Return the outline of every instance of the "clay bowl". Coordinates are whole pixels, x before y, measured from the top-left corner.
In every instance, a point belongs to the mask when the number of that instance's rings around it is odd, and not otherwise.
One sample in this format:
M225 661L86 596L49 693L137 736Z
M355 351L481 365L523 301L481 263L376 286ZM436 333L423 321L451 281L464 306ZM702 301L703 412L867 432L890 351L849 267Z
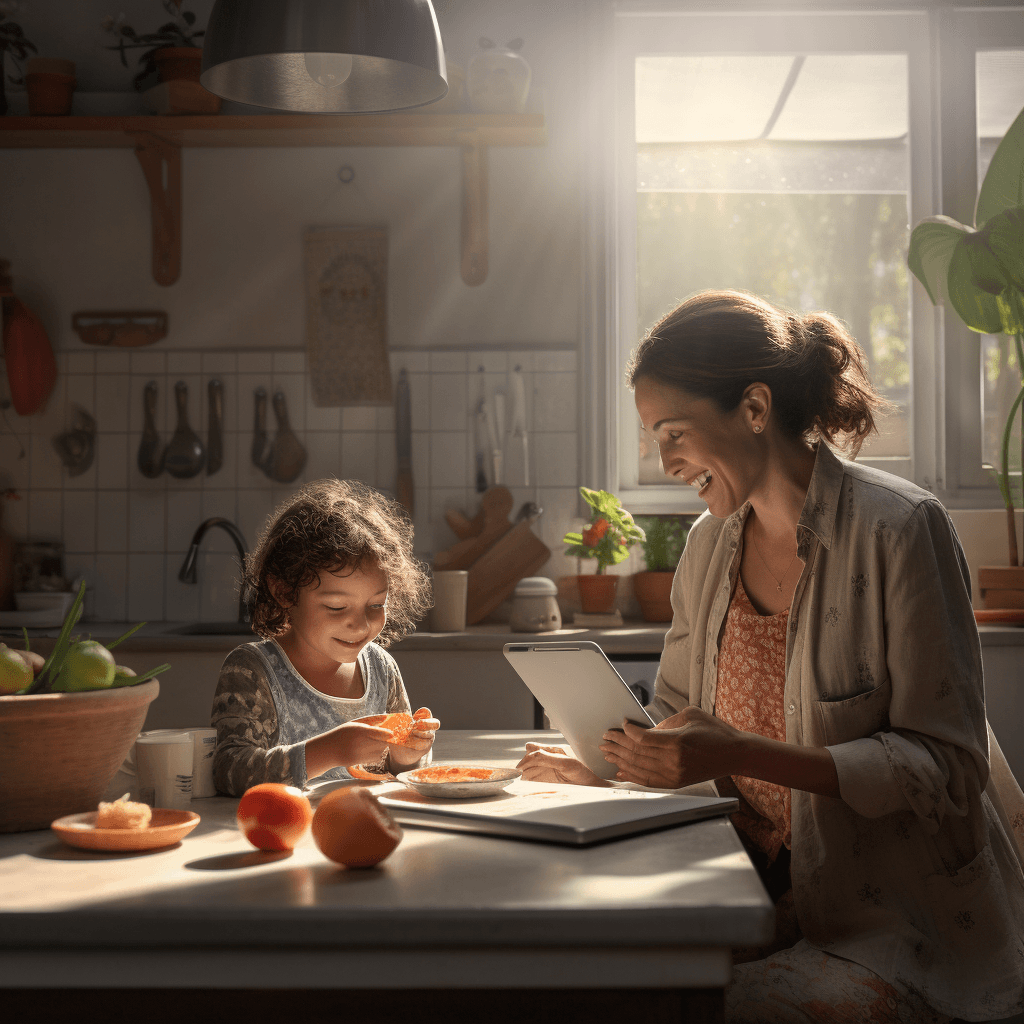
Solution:
M159 681L152 680L135 686L76 693L54 693L0 696L0 779L4 780L0 797L0 833L49 828L51 822L68 814L94 810L135 740L147 714L149 706L159 693Z

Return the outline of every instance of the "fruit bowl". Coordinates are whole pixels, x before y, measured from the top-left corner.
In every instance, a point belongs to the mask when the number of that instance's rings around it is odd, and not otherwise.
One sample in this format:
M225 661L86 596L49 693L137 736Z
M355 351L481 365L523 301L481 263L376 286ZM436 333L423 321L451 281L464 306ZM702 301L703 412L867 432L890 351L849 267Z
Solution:
M143 724L149 706L159 693L159 682L152 680L134 686L69 693L47 693L0 696L0 833L49 828L51 822L66 815L95 810L107 786L122 763Z

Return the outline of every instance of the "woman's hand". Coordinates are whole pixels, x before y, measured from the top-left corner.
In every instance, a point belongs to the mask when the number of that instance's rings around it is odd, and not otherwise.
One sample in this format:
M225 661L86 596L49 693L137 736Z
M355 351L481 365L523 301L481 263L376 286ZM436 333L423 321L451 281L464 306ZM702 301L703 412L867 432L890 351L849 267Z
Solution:
M522 778L526 781L608 787L612 784L602 779L574 757L570 756L561 747L549 747L527 741L525 748L527 752L516 767L523 773Z
M740 774L745 740L748 734L734 728L695 706L689 706L650 729L645 729L626 721L622 730L611 730L603 735L605 742L600 747L606 759L618 768L617 779L655 788L678 788L734 774Z
M440 727L440 721L432 717L429 708L420 708L413 715L415 722L414 727L404 744L389 744L390 762L397 768L414 764L420 760L431 748L437 731Z

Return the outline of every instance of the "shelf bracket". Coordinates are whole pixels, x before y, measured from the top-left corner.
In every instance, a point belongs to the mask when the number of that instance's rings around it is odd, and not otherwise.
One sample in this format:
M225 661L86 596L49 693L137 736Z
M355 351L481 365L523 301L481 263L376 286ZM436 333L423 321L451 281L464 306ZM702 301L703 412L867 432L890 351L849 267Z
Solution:
M461 133L462 157L461 273L462 279L467 285L474 286L483 283L488 273L488 146L475 141L475 132Z
M181 148L179 144L148 132L128 132L135 142L135 154L142 168L150 194L152 223L152 274L157 283L166 286L174 284L180 275L181 253Z

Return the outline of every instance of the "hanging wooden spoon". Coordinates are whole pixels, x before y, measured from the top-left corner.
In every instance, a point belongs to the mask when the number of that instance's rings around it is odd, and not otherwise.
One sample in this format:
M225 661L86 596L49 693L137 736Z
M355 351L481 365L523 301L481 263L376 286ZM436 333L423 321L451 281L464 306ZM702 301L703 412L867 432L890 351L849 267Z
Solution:
M143 395L144 415L144 427L137 458L138 467L141 474L148 478L155 478L164 471L164 452L155 424L155 413L158 394L158 387L156 381L149 381L145 387Z
M175 386L175 397L177 412L177 427L164 455L165 468L170 475L182 479L194 477L202 471L205 461L205 450L200 439L190 427L187 414L188 400L188 388L184 381L178 381Z
M305 466L307 455L305 448L290 427L285 395L280 390L273 395L273 406L278 425L278 429L270 451L267 457L267 473L274 480L280 482L291 482L299 476Z
M223 388L221 382L215 378L208 382L208 401L209 405L208 426L207 461L207 475L216 473L223 466L223 437L222 433L223 411Z

